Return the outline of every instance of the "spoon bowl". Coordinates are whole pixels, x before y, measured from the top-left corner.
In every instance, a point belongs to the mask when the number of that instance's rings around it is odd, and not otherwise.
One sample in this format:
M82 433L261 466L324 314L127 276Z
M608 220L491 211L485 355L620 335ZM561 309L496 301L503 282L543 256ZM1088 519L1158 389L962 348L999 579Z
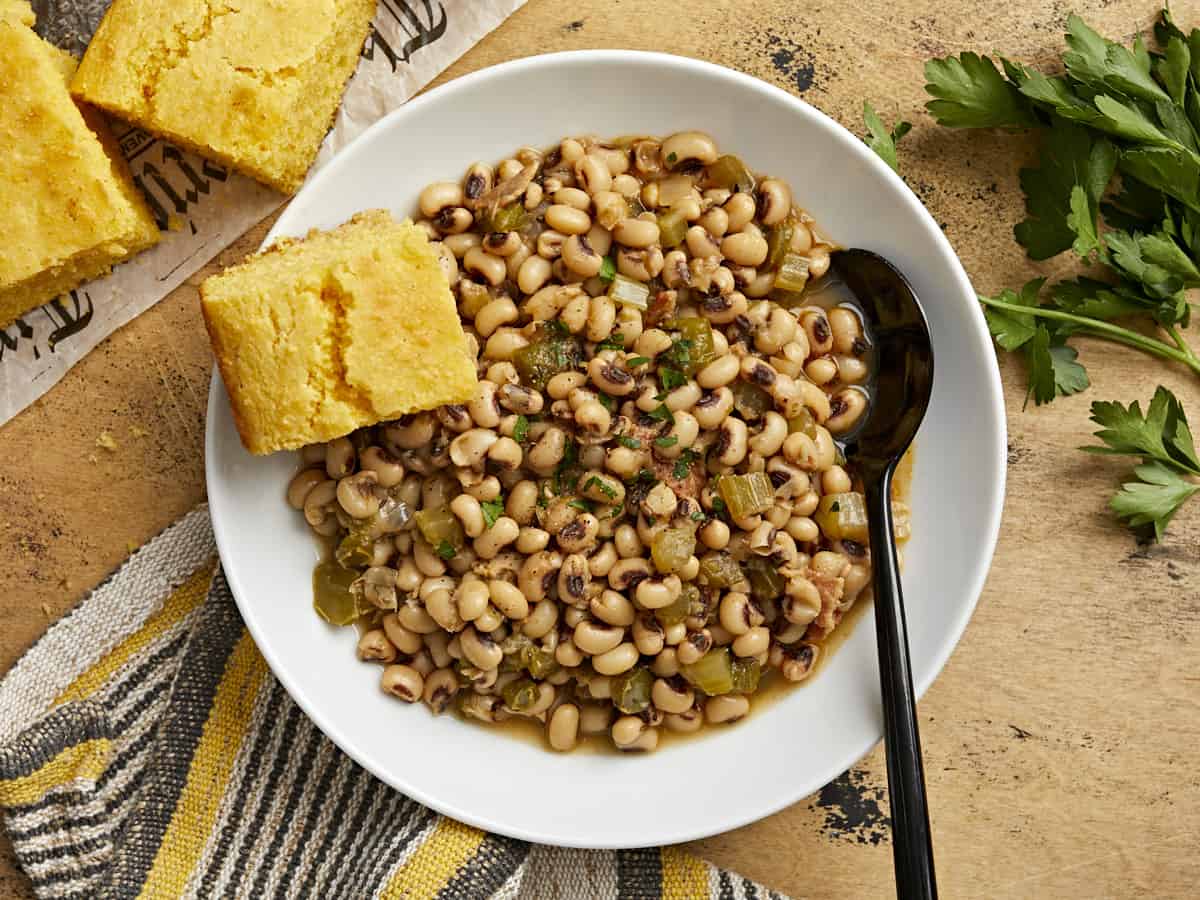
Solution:
M834 254L830 268L859 303L871 328L876 358L874 390L870 408L845 449L846 456L862 476L867 509L882 699L897 895L905 900L937 897L930 828L903 601L892 519L891 488L896 466L912 442L928 408L933 386L933 347L927 320L914 291L901 273L883 257L863 249L851 249Z

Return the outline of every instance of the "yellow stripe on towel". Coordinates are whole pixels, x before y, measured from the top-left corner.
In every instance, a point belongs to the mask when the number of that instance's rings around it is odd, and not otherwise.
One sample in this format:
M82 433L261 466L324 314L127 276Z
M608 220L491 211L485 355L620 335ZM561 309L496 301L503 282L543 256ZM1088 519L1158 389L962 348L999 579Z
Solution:
M111 746L108 738L95 738L65 749L31 774L10 779L0 780L0 805L9 806L29 804L37 801L50 791L78 779L96 780L104 770L108 762Z
M84 699L97 692L126 662L135 657L147 646L178 623L205 601L215 569L211 563L207 563L171 593L159 611L150 617L142 627L125 639L99 661L73 681L55 700L53 705L58 706L69 701Z
M673 847L664 847L661 851L662 883L662 900L688 900L692 898L708 896L709 892L707 865L698 858Z
M381 900L430 900L442 890L458 870L475 854L485 837L484 832L443 816L430 835L394 874L380 896Z
M188 772L188 777L140 895L149 898L180 896L210 837L238 754L248 731L255 702L267 672L265 662L247 631L234 648L216 693Z

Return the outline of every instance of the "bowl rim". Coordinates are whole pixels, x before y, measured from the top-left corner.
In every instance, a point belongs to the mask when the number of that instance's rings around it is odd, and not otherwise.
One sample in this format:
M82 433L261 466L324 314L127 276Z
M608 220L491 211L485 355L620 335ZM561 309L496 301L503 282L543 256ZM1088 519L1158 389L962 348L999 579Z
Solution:
M261 251L287 233L288 210L353 160L356 150L392 128L392 123L434 102L493 77L562 64L614 64L633 60L703 74L725 80L748 92L772 96L818 123L850 153L900 189L901 201L923 226L925 242L948 262L956 278L946 292L972 298L976 295L960 259L936 221L909 186L859 138L830 115L786 90L749 74L708 61L662 52L619 49L587 49L538 54L501 62L449 80L413 98L370 125L307 180L289 201L259 247ZM797 787L782 790L771 803L722 821L719 826L693 825L671 827L652 838L631 842L587 842L511 825L444 802L390 772L376 770L361 751L305 696L273 650L266 631L252 612L253 604L244 604L238 574L223 564L233 540L219 513L218 471L212 463L216 453L213 407L225 400L219 369L214 365L206 414L206 485L215 539L226 580L246 626L273 674L308 718L344 753L385 784L440 813L493 833L553 846L616 849L671 844L704 838L745 826L796 803L836 777L871 751L882 739L882 729L855 751L854 757L794 783ZM973 302L968 337L975 341L989 390L989 411L999 429L991 467L997 476L984 526L985 536L969 583L961 591L968 600L946 617L945 637L925 677L915 683L916 697L919 701L940 674L960 640L980 600L996 549L1003 511L1007 473L1007 419L1000 372L982 310Z

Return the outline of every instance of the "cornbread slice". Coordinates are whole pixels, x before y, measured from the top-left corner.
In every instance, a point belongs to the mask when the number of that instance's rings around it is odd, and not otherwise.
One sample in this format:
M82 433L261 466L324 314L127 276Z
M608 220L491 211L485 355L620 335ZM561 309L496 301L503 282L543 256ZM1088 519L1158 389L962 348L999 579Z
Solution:
M87 280L106 273L112 265L157 242L160 234L101 117L92 110L78 108L66 87L76 65L73 58L43 41L12 12L20 5L8 0L9 15L0 8L0 233L5 235L0 257L0 326Z
M382 210L363 212L330 232L313 231L303 240L285 239L248 260L206 280L200 288L203 314L244 446L258 455L326 441L379 421L472 399L477 389L475 366L447 281L425 233L408 221L398 223Z
M76 97L290 194L300 186L332 121L346 82L355 68L375 10L376 0L245 0L235 5L223 0L114 0L89 46L71 88Z
M28 0L0 0L0 19L11 18L31 28L35 23L35 15Z

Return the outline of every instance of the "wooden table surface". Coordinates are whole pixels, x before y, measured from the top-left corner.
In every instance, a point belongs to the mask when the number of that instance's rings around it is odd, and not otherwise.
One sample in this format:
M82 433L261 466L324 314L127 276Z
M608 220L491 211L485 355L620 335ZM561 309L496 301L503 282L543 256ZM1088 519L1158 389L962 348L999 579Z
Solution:
M963 640L920 708L940 882L944 897L1194 897L1200 878L1200 642L1200 501L1178 515L1163 544L1143 547L1111 519L1104 504L1128 465L1076 452L1090 437L1087 407L1092 399L1148 400L1158 382L1174 390L1200 425L1200 392L1194 379L1132 351L1079 341L1094 386L1086 394L1023 411L1024 376L1013 360L1001 360L1009 417L1009 487L1000 541L987 587ZM1034 155L1026 137L941 130L921 110L924 59L961 50L1000 51L1021 61L1048 61L1059 53L1066 15L1072 8L1109 37L1127 39L1150 24L1158 6L1146 0L1020 0L1007 4L952 0L864 0L855 4L761 0L534 0L443 75L443 79L535 52L598 47L622 47L677 52L741 69L798 94L861 134L861 102L868 97L889 122L903 116L916 125L900 151L903 175L943 226L981 293L1019 284L1036 272L1011 237L1011 225L1023 216L1016 170ZM258 246L265 222L146 314L105 341L42 400L0 429L0 671L6 670L31 643L130 551L204 499L202 440L211 359L196 300L199 280ZM756 824L693 845L697 853L798 898L888 897L893 885L882 750L878 748L818 794ZM5 839L0 846L0 896L31 897ZM1187 27L1200 23L1200 0L1173 3L1174 17ZM96 444L102 431L114 436L115 452Z

